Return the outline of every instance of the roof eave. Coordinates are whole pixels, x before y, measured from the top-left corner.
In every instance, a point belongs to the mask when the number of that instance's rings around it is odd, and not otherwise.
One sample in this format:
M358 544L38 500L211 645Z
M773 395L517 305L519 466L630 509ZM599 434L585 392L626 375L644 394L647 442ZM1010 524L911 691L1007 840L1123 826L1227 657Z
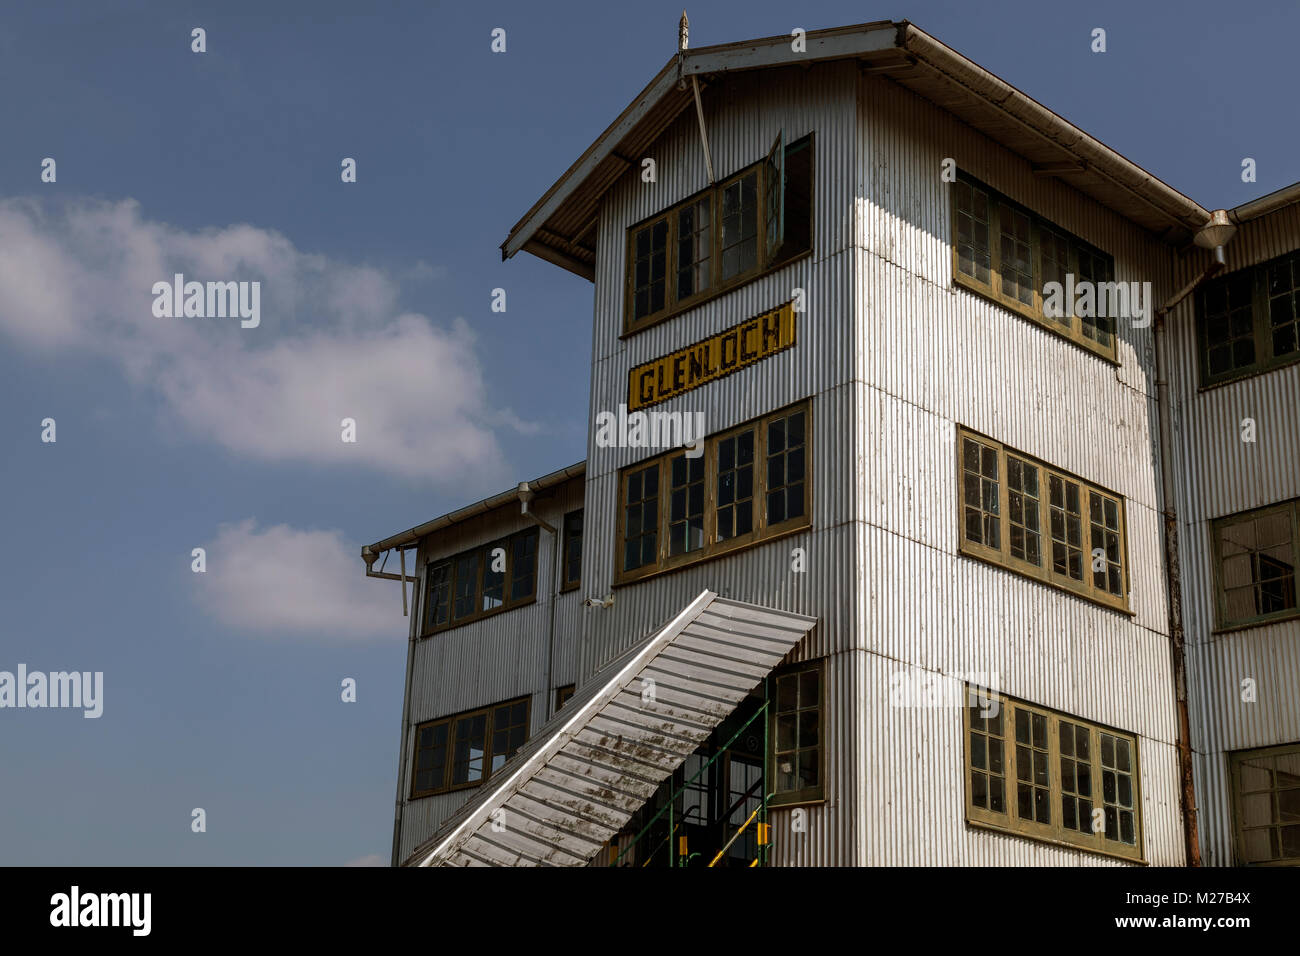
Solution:
M512 488L404 531L363 547L362 552L377 556L393 548L406 548L418 545L420 539L432 533L443 530L519 501L519 486ZM548 490L585 474L586 462L582 461L527 483L530 490L537 492Z
M1003 119L1010 119L1054 162L1038 165L1036 171L1055 176L1087 193L1094 187L1102 189L1101 202L1116 207L1105 195L1125 196L1137 206L1115 210L1169 243L1184 243L1210 216L1206 209L1009 84L907 21L871 23L810 32L805 37L806 50L794 52L790 35L705 47L674 56L619 116L511 230L502 247L503 260L523 249L592 280L594 274L592 249L578 245L584 237L546 229L558 212L562 218L590 223L598 197L634 163L617 148L634 133L658 135L690 102L677 86L684 75L704 76L842 59L859 59L906 86L927 70L960 93L972 109L995 108Z

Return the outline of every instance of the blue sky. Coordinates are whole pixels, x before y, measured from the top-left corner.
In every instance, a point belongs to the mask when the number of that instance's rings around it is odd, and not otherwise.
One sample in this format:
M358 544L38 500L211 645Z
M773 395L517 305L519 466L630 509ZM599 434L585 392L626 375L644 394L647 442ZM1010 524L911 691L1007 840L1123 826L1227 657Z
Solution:
M29 5L0 18L0 126L0 507L0 669L104 671L104 716L90 721L76 711L0 709L0 864L334 865L389 857L406 634L395 584L364 580L359 546L584 457L592 296L589 283L524 254L503 265L497 248L512 225L673 54L681 3L57 3ZM790 3L690 4L692 47L886 18L911 20L1208 207L1232 206L1295 181L1300 150L1292 78L1300 11L1293 4L1152 4ZM198 279L259 279L263 287L261 326L242 330L236 320L154 319L149 288L178 270ZM341 416L358 418L357 444L339 441ZM358 183L340 183L341 158L357 159ZM1092 28L1107 29L1107 53L1089 52ZM1258 183L1240 182L1244 156L1258 160ZM207 548L208 572L190 572L192 548ZM192 27L207 30L207 53L190 52ZM57 183L40 182L42 158L56 158ZM492 288L507 289L507 313L490 311ZM57 420L57 443L41 443L41 419ZM492 28L507 30L507 52L489 51ZM207 811L207 833L190 832L192 808ZM357 680L357 703L339 700L344 677Z

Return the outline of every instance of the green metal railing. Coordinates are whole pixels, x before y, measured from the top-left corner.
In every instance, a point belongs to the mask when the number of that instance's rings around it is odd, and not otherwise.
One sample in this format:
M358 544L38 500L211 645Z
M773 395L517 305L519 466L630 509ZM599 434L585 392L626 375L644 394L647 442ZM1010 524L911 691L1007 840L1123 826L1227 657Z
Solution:
M619 853L611 865L618 866L623 857L637 845L655 823L667 812L668 818L668 835L665 840L669 845L670 854L669 865L673 867L686 865L700 853L689 853L684 857L679 857L674 838L686 821L674 821L674 812L677 798L721 757L756 719L766 716L770 702L768 694L768 679L764 677L764 702L715 754L711 756L694 774L671 793L665 806L660 809ZM757 816L761 816L760 825L766 825L769 797L767 782L769 721L763 720L762 780L762 801L760 806L727 842L719 856L726 851L740 834ZM764 865L769 843L759 843L758 858L750 865ZM647 866L663 844L659 842L650 852L643 866ZM718 861L716 856L708 866L712 866Z

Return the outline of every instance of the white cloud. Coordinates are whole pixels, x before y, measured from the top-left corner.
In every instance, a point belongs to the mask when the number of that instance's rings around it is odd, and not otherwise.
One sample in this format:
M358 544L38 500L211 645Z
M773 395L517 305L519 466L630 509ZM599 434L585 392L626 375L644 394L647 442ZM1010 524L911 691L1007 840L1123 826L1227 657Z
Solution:
M350 861L343 866L348 867L389 867L389 858L376 854L369 854Z
M337 530L300 530L282 524L259 529L253 519L219 527L215 540L206 544L206 573L192 575L198 602L222 624L235 630L343 640L402 637L408 622L402 617L397 582L365 578L359 544L349 544Z
M441 327L422 315L397 313L398 282L379 269L345 264L302 252L281 234L244 224L195 232L143 219L137 202L76 201L60 204L22 199L0 201L0 330L33 351L89 350L113 358L131 383L160 393L168 413L197 435L237 454L260 460L356 465L417 480L492 486L508 481L496 430L533 431L534 427L490 401L470 327L461 319ZM237 319L157 318L152 313L152 286L180 272L190 281L261 281L261 326L242 330ZM342 418L357 420L357 443L341 442Z

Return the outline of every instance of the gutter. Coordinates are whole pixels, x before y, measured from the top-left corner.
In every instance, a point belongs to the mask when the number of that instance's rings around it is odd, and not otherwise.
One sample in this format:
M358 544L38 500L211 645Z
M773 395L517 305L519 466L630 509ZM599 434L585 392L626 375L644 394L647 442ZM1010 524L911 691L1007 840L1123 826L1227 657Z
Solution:
M1291 204L1300 202L1300 181L1259 198L1238 206L1226 212L1231 222L1239 224L1258 218Z
M409 548L415 547L424 536L516 502L519 488L515 487L382 540L362 548L363 560L369 556L375 557L390 549L398 547ZM527 483L533 491L542 491L558 485L568 480L585 474L586 462L582 461Z
M1188 231L1193 233L1211 216L1209 211L991 72L981 67L904 19L897 24L896 46L980 98L1010 121L1083 164L1082 170L1101 177Z
M1187 865L1194 868L1202 865L1198 830L1186 671L1185 629L1183 620L1181 570L1173 464L1172 417L1168 376L1167 316L1202 283L1225 267L1224 246L1237 232L1226 211L1218 210L1211 215L1197 233L1196 244L1213 250L1213 258L1208 266L1155 312L1154 335L1161 474L1161 489L1172 664L1178 723L1177 748L1180 772L1180 801L1184 826L1184 837Z

